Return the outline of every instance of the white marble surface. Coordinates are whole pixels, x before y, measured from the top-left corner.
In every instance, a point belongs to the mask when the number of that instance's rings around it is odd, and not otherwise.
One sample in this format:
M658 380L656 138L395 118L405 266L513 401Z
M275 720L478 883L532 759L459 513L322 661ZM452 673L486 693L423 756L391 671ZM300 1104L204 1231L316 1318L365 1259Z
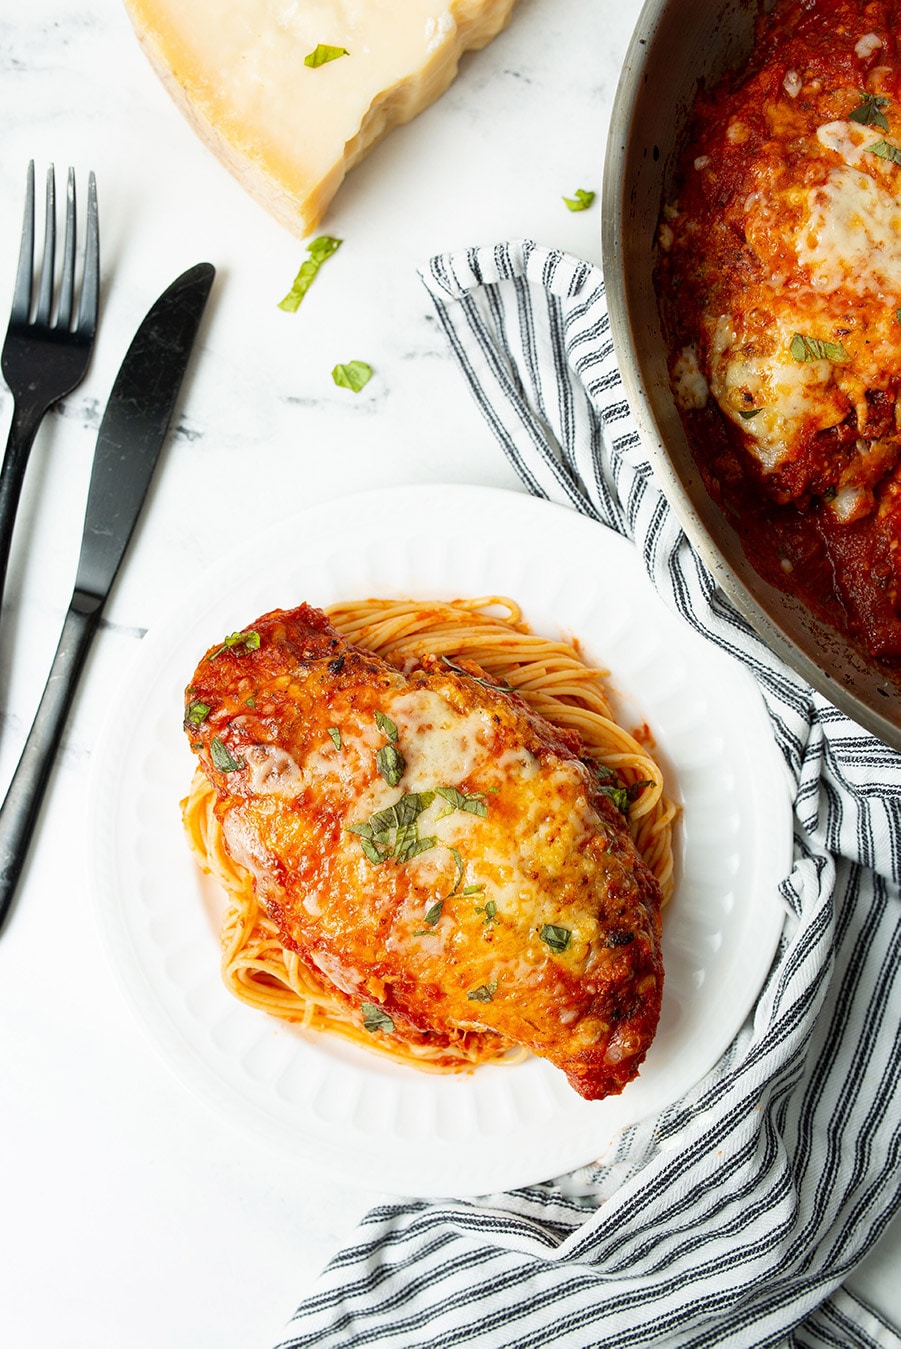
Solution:
M208 259L218 267L217 284L156 482L86 670L55 771L16 910L0 942L0 1152L3 1168L0 1253L0 1340L19 1349L128 1345L130 1349L263 1349L328 1256L379 1194L338 1187L312 1163L302 1166L256 1148L181 1086L141 1033L120 991L100 941L87 864L94 829L88 806L92 756L109 707L140 657L141 641L204 567L301 506L365 487L440 480L518 487L464 389L415 270L434 252L524 235L599 261L598 209L570 215L560 198L580 187L600 189L606 120L639 1L522 0L510 29L484 52L465 61L460 78L438 105L387 140L347 181L324 226L346 241L295 316L276 308L303 257L303 246L250 200L188 130L146 62L116 0L0 0L0 313L10 301L27 159L97 173L101 205L103 311L95 357L87 379L44 424L29 471L0 626L0 786L12 771L41 691L71 590L98 416L132 332L151 301L185 266ZM892 1279L901 1251L898 1223L855 1277L854 1285L901 1323L901 1297ZM334 387L329 373L335 361L369 360L375 377L359 396ZM0 401L4 432L12 407L4 388Z

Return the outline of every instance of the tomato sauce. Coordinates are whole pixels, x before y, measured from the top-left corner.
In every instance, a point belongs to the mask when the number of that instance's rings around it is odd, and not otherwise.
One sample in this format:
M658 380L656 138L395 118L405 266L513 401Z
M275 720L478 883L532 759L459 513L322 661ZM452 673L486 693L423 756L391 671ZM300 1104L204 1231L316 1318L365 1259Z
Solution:
M898 58L901 4L882 0L781 0L770 15L760 17L752 59L739 75L698 96L671 203L662 214L656 282L680 414L706 488L733 524L751 563L768 582L798 598L896 676L901 669L901 70Z

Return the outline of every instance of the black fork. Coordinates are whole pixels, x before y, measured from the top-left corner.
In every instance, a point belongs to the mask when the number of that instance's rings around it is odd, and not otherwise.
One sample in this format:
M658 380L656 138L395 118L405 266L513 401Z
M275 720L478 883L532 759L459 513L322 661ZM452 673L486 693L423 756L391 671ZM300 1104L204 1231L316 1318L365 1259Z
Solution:
M34 253L35 225L34 162L28 166L25 208L17 274L9 324L0 360L3 375L13 396L13 416L0 476L0 600L3 593L14 523L29 454L39 426L48 409L78 385L87 371L95 338L99 300L99 246L96 186L93 173L89 175L86 225L79 305L75 314L76 250L76 202L74 169L68 169L62 270L57 296L54 285L56 242L55 176L52 165L47 174L43 254L37 271ZM34 301L35 282L39 287Z

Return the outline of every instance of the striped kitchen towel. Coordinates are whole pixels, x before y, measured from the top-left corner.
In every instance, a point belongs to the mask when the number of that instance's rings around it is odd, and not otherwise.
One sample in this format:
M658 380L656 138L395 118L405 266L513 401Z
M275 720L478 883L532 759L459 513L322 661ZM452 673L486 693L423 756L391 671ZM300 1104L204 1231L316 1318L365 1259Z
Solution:
M508 459L531 492L582 511L634 540L657 591L687 622L746 664L760 684L777 742L796 785L794 866L782 889L789 913L773 970L751 1016L726 1055L689 1096L622 1134L616 1153L603 1164L520 1191L464 1201L397 1201L378 1207L330 1264L285 1331L278 1348L374 1346L485 1349L545 1349L549 1346L681 1346L756 1349L760 1346L878 1346L901 1349L900 1335L842 1286L844 1279L880 1236L901 1202L901 758L825 702L772 654L720 592L679 527L651 472L625 398L610 337L603 278L598 269L557 251L520 241L436 258L421 272L462 373Z

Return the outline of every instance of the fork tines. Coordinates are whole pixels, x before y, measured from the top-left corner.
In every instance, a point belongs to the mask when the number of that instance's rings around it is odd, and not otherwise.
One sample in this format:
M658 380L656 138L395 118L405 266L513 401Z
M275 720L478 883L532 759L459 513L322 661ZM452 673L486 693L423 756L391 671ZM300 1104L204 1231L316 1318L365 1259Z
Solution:
M24 326L33 323L49 329L53 310L56 239L55 173L52 164L47 173L43 256L40 263L38 296L33 318L35 209L34 161L28 165L26 196L20 251L10 319L10 323ZM99 264L98 216L95 177L92 171L89 175L84 261L80 302L75 330L88 337L94 334L98 310ZM75 282L76 245L76 202L74 169L70 167L67 176L64 245L55 327L72 331Z

